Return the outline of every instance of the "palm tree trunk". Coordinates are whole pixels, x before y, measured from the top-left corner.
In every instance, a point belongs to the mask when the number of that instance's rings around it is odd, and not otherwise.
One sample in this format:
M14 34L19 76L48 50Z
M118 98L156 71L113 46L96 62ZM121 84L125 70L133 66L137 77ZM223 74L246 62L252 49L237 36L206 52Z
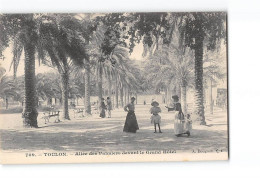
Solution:
M37 128L38 127L37 120L38 113L36 107L36 97L35 78L35 48L33 45L29 44L25 44L24 48L25 58L25 65L24 69L25 75L25 98L24 96L25 103L23 111L24 122L23 120L24 127L33 127Z
M69 84L69 77L68 70L65 66L65 69L63 73L61 73L61 77L62 83L61 82L62 98L62 110L63 108L62 114L62 118L65 120L70 120L69 113L68 102L69 92L68 88Z
M203 94L203 35L198 34L198 36L196 36L195 43L196 43L195 46L195 107L194 111L195 117L195 121L199 122L200 125L206 125L204 113L204 106L203 101L204 103Z
M37 95L36 100L36 104L38 108L39 106L39 97Z
M85 61L85 74L84 72L85 78L84 77L85 83L85 98L84 102L85 112L87 114L91 114L91 110L90 95L90 67L89 63Z
M210 80L210 90L209 91L210 95L209 93L210 101L210 114L213 114L213 106L212 93L212 80Z
M112 94L112 86L111 77L111 73L109 73L108 76L108 96L111 100Z
M126 106L127 103L127 88L125 88L124 91L124 100Z
M120 89L120 97L121 103L121 107L124 107L124 103L123 98L124 95L123 92L124 94L123 85Z
M49 97L47 100L47 105L50 106L51 106L51 99Z
M116 108L115 107L115 93L113 87L112 89L112 109Z
M117 109L119 105L118 104L118 84L117 80L118 80L116 76L115 85L115 89L116 103L116 107Z
M183 113L186 115L187 113L187 107L186 92L186 87L187 86L183 85L181 87L181 101Z
M99 62L99 68L98 73L99 71L98 76L98 104L99 102L98 106L100 107L102 96L103 91L102 90L102 81L103 83L102 76L102 71L103 73L102 68L102 62Z

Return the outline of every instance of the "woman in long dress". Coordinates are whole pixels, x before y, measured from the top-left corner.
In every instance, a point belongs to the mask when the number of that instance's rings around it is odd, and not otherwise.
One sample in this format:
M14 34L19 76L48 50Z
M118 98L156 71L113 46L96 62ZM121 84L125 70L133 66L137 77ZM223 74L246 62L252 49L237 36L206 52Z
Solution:
M189 130L186 130L185 124L184 115L182 111L181 104L179 102L179 97L177 95L173 95L175 96L172 96L173 100L174 119L174 131L176 136L178 137L182 135L183 134L188 134L186 135L190 136L190 134Z
M111 117L112 103L110 97L107 97L107 108L108 114L108 118L112 118Z
M136 133L136 132L139 128L136 117L134 110L135 112L135 105L134 103L135 99L133 96L131 99L131 103L127 104L124 108L124 110L128 112L126 118L125 124L123 130L125 132L127 132Z
M101 99L101 104L100 108L101 108L100 116L101 118L105 118L106 114L105 113L106 108L107 110L105 103L104 102L104 98Z

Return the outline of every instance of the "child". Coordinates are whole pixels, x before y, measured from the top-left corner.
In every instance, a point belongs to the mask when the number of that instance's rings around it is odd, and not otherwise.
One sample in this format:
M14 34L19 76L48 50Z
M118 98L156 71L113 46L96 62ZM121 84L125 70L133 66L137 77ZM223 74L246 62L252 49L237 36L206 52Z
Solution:
M150 104L153 106L150 110L151 114L153 114L151 117L151 123L155 124L154 125L155 131L154 133L157 133L156 127L158 124L159 132L160 133L162 133L160 128L161 118L161 117L158 113L162 112L161 111L161 108L159 107L159 103L155 101L154 101Z

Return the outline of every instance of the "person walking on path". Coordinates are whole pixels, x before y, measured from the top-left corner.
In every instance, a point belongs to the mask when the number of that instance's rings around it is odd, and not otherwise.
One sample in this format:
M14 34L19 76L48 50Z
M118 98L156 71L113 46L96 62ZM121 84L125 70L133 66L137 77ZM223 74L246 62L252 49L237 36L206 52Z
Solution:
M151 119L151 123L155 125L154 126L155 132L153 133L157 133L156 125L157 126L158 124L159 132L159 133L163 133L161 131L160 125L161 121L161 117L158 113L162 112L161 111L161 107L160 109L159 104L157 101L153 101L151 104L153 106L150 110L151 115L152 113Z
M125 124L123 130L123 132L127 132L136 133L137 130L139 130L139 128L136 117L135 112L135 105L134 103L135 99L133 96L131 99L131 103L127 104L124 108L125 111L128 112L126 117Z
M107 108L108 114L108 118L112 118L111 117L112 103L110 97L107 97Z
M101 99L101 104L100 108L101 108L100 116L101 118L105 118L106 115L105 110L107 109L104 101L104 98Z

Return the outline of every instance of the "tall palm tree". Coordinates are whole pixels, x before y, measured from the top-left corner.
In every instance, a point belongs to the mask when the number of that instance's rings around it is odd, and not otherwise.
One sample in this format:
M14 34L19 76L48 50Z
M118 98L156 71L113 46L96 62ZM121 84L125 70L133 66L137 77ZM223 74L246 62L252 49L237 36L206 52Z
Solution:
M184 52L177 46L177 42L173 43L168 46L164 45L162 49L157 49L153 55L152 55L149 63L147 63L146 70L147 73L152 74L148 77L148 81L154 84L157 89L163 87L165 88L167 98L166 99L168 102L170 94L169 93L175 89L175 93L178 94L181 99L182 107L183 105L183 110L186 115L187 111L187 104L186 95L187 87L192 86L193 82L193 64L192 53L187 47Z
M41 21L37 14L3 14L0 16L1 36L1 51L11 43L13 43L13 48L18 50L13 51L18 53L15 54L16 58L13 59L15 63L12 64L17 65L20 58L21 52L20 54L22 48L24 50L25 60L25 66L24 70L25 76L25 103L23 111L24 121L24 127L38 127L37 120L38 113L36 107L36 100L35 77L35 54L37 50L37 46L39 41L39 24L37 23Z
M47 53L50 57L52 65L57 68L61 78L62 99L63 109L62 118L66 120L70 120L68 109L69 85L69 78L70 68L73 63L77 65L84 65L84 59L88 59L88 56L85 51L85 45L89 39L89 30L85 27L83 27L79 20L72 15L54 14L53 15L46 17L42 24L40 31L45 38L41 43L41 46L44 51L39 54L39 58L45 61L45 57L44 54Z
M85 70L84 73L85 89L85 98L84 103L85 109L85 113L90 114L91 114L91 109L90 94L90 64L87 62L85 62L84 66Z
M119 93L118 88L118 79L116 76L115 81L115 85L114 83L115 91L116 104L116 108L120 107L119 106L119 100L118 102L119 98L118 100Z
M177 15L182 18L180 38L183 41L184 45L189 47L194 50L195 55L195 61L194 65L195 73L195 109L194 114L196 115L195 120L199 122L202 126L206 124L204 112L203 81L203 57L204 49L205 45L209 49L215 49L217 41L222 38L225 38L226 30L226 13L222 12L209 12L205 13L193 12L191 13L181 13ZM209 40L208 41L207 45L206 45L205 40Z
M195 120L199 122L202 126L206 124L205 120L203 100L203 50L206 45L208 49L215 49L216 42L221 38L225 38L226 30L226 13L222 12L208 12L204 13L198 12L193 12L189 13L156 13L152 14L133 13L133 25L129 34L130 36L130 46L132 50L136 41L138 42L142 37L144 45L149 48L144 51L152 53L154 52L154 43L157 50L158 49L158 45L161 38L163 44L167 44L171 41L172 33L176 27L175 23L177 20L180 24L179 28L180 30L180 35L179 39L183 47L189 47L194 51L195 87L195 109L193 114L196 115Z
M104 55L103 51L102 50L102 46L104 42L105 36L106 27L101 23L101 25L97 26L94 32L93 33L92 38L91 38L89 43L86 47L87 52L92 60L91 61L89 64L90 65L85 65L85 76L88 77L90 76L90 70L88 67L92 66L94 69L96 75L95 75L97 79L98 97L98 106L100 105L101 99L103 95L103 82L104 64L105 60L106 62L107 55ZM90 105L90 103L88 95L86 96L85 97L85 102L87 103L85 106L85 108ZM86 87L85 89L88 90L88 87L86 86ZM87 81L86 81L87 83L89 82ZM87 86L86 82L85 84Z

